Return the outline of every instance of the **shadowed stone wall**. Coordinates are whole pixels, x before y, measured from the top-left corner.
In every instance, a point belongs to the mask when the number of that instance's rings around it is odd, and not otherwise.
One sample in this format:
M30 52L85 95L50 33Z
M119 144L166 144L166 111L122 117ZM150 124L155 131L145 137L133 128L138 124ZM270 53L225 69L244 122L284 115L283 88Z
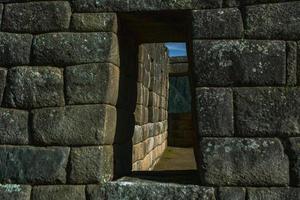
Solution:
M299 99L299 71L300 1L277 0L102 0L38 1L0 0L1 31L0 36L0 65L0 199L8 200L73 199L83 200L108 199L178 199L225 200L230 199L253 200L298 200L300 196ZM126 74L127 68L121 67L127 54L119 50L123 34L117 31L120 13L136 16L134 11L140 11L144 16L164 21L158 14L166 15L172 31L163 28L165 23L140 23L140 30L151 26L145 34L152 43L164 40L183 41L181 33L189 33L188 44L191 63L193 100L192 110L197 128L197 157L200 186L187 186L174 184L148 183L134 185L129 182L100 184L109 181L120 171L130 171L132 166L132 137L134 126L134 113L137 97L129 92L131 88L136 88L136 77ZM137 35L133 33L128 38L127 51L138 55ZM125 102L122 92L133 98ZM180 16L190 20L184 24Z

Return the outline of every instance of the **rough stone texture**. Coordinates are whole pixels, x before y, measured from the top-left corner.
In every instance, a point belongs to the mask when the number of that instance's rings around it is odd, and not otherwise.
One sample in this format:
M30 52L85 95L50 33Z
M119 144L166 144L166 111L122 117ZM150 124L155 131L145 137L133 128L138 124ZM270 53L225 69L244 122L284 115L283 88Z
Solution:
M272 187L274 188L248 188L248 199L251 200L299 200L300 198L300 188L278 188Z
M284 41L266 41L244 40L194 40L193 44L194 62L195 63L194 72L195 79L198 86L215 86L260 85L258 86L270 85L274 86L279 85L284 85L286 82L286 47Z
M200 137L207 136L233 136L234 132L233 119L233 101L232 92L230 88L197 88L196 93L197 97L196 98L197 116L198 122L198 134Z
M10 32L26 32L35 33L57 31L63 31L68 30L72 11L68 1L53 1L51 2L34 2L22 3L6 4L3 19L2 26L2 30Z
M170 85L169 86L168 112L171 113L182 113L191 112L191 92L189 81L189 77L187 76L183 76L185 77L170 77L169 80Z
M28 34L20 34L8 33L0 32L0 65L5 66L20 65L24 65L29 64L30 60L30 55L32 40L33 36Z
M215 200L214 192L214 188L195 186L197 185L183 185L168 183L162 183L143 180L136 179L132 178L124 178L115 182L110 182L102 186L93 185L87 186L87 195L90 200L104 199L109 200L114 200L118 199L127 200L137 199L158 200L172 199L181 200L187 200L185 199L194 200Z
M170 10L177 9L175 10L182 9L190 9L192 5L192 0L168 0L164 1L158 0L129 0L129 7L130 11L143 11L162 10Z
M219 200L246 200L246 190L245 188L235 187L221 187L218 192L219 198Z
M52 67L33 67L25 66L23 67L14 67L9 69L7 77L7 83L6 92L4 98L5 104L10 107L19 108L34 108L50 106L64 106L64 86L63 73L61 69Z
M241 138L205 138L199 143L200 156L201 160L199 161L200 169L199 171L203 178L204 184L214 185L243 186L253 186L282 185L284 186L289 184L289 164L287 156L285 156L283 146L278 139L269 139L257 138L253 139Z
M189 70L189 66L188 63L172 63L174 64L170 64L169 67L169 75L179 76L188 74Z
M0 199L3 200L30 200L31 190L31 186L26 185L8 184L3 184L5 185L0 184Z
M116 35L112 33L103 32L99 33L49 33L35 36L33 44L33 62L37 64L44 64L42 65L53 64L59 66L72 65L96 62L109 62L119 66L119 60L118 43Z
M295 86L297 83L297 43L295 42L290 41L286 43L287 45L287 51L286 49L287 57L287 85L291 86Z
M0 144L28 144L29 140L28 125L28 113L29 112L25 111L10 109L0 108Z
M85 186L62 185L59 185L55 186L37 186L33 187L32 194L32 200L84 200L86 199L85 194Z
M300 128L299 111L298 109L300 105L300 88L286 88L263 87L259 88L243 88L235 89L234 92L235 105L236 135L243 136L275 136L279 135L284 137L294 135L300 135Z
M37 144L58 145L87 145L108 144L112 144L114 139L116 124L116 110L114 107L106 105L83 105L81 106L69 106L58 108L46 108L33 110L33 126L32 124L33 132L33 139Z
M245 32L246 36L250 38L267 39L286 39L291 40L296 39L300 39L300 14L299 16L300 8L300 2L288 2L286 3L271 4L252 6L246 7L245 12Z
M112 105L116 105L117 100L118 96L119 84L119 68L111 64L99 63L89 64L81 65L66 67L65 72L65 76L66 98L67 104L86 104L103 103Z
M6 84L6 82L7 70L3 68L0 67L0 106L2 103L3 95Z
M74 11L79 12L93 12L112 11L128 11L129 7L129 0L71 0Z
M218 8L222 7L222 0L192 0L192 8L195 9L205 9L214 8Z
M290 149L290 167L291 179L291 183L296 186L300 186L300 137L296 137L298 138L290 138L289 141L289 145L288 145Z
M217 39L221 38L224 39L228 39L241 38L243 35L243 23L241 15L239 9L233 8L227 9L221 9L205 10L201 10L193 11L193 22L192 20L193 26L193 39Z
M113 146L97 146L95 147L90 147L72 148L70 158L70 176L69 178L71 183L77 183L75 184L82 183L86 184L95 183L101 183L109 181L113 178Z
M69 148L61 147L46 148L34 147L26 147L4 146L0 146L0 169L2 169L0 172L0 181L3 182L26 183L38 184L57 183L66 183L66 168L68 160L69 152Z
M76 31L96 31L111 32L109 31L116 33L117 31L118 24L117 23L117 15L114 13L74 13L72 16L71 24L71 28Z

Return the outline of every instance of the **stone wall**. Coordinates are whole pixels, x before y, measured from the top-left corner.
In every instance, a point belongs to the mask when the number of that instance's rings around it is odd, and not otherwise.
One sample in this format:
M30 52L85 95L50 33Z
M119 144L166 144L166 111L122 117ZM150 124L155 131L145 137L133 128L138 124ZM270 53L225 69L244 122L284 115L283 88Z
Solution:
M182 0L178 1L138 0L94 0L40 1L0 0L1 31L0 44L0 98L1 102L0 121L0 199L8 200L15 199L25 200L56 199L114 199L139 198L143 195L150 199L227 199L255 200L259 199L298 200L300 195L299 102L299 73L300 5L299 1L279 0ZM132 141L130 128L134 129L135 89L131 93L129 88L136 88L136 77L126 73L130 66L122 67L126 59L126 50L119 51L119 46L124 47L121 41L124 33L117 32L120 13L137 14L131 11L138 11L157 20L155 11L161 11L169 17L167 29L160 29L160 23L144 23L139 26L153 28L145 34L155 42L165 40L172 35L164 35L169 27L178 32L190 33L189 38L182 38L183 34L175 34L174 39L188 42L193 84L193 111L196 117L198 140L197 156L200 186L186 186L171 184L145 186L140 184L133 186L126 182L120 185L99 183L110 181L118 172L132 167ZM127 52L137 54L139 34L127 34ZM182 21L172 19L174 12L177 19L191 19L181 27ZM121 191L128 186L132 192L126 194ZM156 189L160 189L162 196L157 196ZM182 29L189 24L191 29Z

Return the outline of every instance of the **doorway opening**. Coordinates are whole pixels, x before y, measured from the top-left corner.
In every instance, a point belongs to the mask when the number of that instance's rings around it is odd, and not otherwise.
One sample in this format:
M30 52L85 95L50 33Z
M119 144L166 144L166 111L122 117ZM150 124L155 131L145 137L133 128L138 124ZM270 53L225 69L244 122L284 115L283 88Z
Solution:
M170 12L128 13L118 13L119 25L119 29L118 33L121 65L120 70L119 96L117 106L117 134L115 144L115 177L130 176L165 182L195 183L198 179L195 164L195 157L192 148L194 144L185 147L189 147L189 153L191 161L191 166L185 167L179 163L184 160L179 158L188 151L178 151L177 147L168 147L168 143L172 144L168 138L169 125L168 120L169 88L170 84L169 80L170 60L166 43L169 42L182 42L189 46L190 30L190 17L188 12L180 11L174 11ZM196 141L193 134L191 136L190 141ZM185 75L188 82L189 78L188 70ZM189 63L188 54L186 57L186 63ZM168 161L174 162L172 165ZM177 168L173 167L177 164ZM190 99L189 106L191 106Z

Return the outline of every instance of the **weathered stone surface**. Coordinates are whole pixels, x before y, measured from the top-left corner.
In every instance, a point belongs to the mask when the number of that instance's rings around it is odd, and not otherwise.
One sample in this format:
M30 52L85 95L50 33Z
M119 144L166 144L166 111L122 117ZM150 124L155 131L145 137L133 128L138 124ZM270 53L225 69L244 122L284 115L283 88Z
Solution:
M169 57L169 62L170 64L181 63L188 63L188 59L187 56L177 56L173 57Z
M163 1L159 0L129 0L129 7L130 11L143 11L162 10L170 10L187 9L191 9L192 5L192 0L167 0Z
M6 82L7 70L3 68L0 68L0 106L2 103L3 95L6 84Z
M214 8L218 8L222 7L222 0L192 0L192 8L195 9L205 9Z
M199 164L201 167L199 170L203 178L204 184L231 186L255 186L282 185L284 186L289 184L289 164L288 159L284 152L282 145L278 139L268 139L258 138L254 139L232 138L205 138L199 143L200 157Z
M114 139L116 124L116 110L114 107L107 105L84 105L80 106L69 106L58 108L48 108L33 110L32 129L33 127L33 139L37 144L58 145L87 145L108 144L112 144Z
M117 100L118 96L119 82L119 68L111 64L105 63L97 63L93 64L89 64L65 67L65 75L66 99L68 104L82 104L103 103L112 105L116 105Z
M76 31L96 31L111 32L109 31L116 33L117 31L118 26L117 21L117 15L114 13L74 13L72 16L71 24L71 28Z
M168 70L170 75L173 76L178 76L178 75L180 76L188 74L189 70L189 64L187 63L174 63L169 65L169 70Z
M286 53L287 55L287 85L291 86L295 86L297 83L297 43L295 42L290 41L286 43L287 47Z
M2 66L6 66L6 65L10 66L15 65L24 65L29 64L30 60L30 55L32 40L33 36L28 34L17 34L0 32L0 63Z
M240 0L223 0L223 3L224 7L236 7L240 6ZM246 1L248 0L244 0L242 1Z
M68 29L72 12L69 3L66 1L54 1L50 2L36 2L20 3L6 4L3 19L2 26L2 30L10 32L27 32L34 33L56 31L64 31Z
M28 183L36 184L59 183L66 183L66 168L68 160L69 152L69 148L55 147L50 148L30 147L1 146L0 147L0 169L2 169L0 172L0 181L3 182Z
M14 67L9 69L7 77L7 83L6 92L4 98L5 104L10 107L19 108L33 108L51 106L64 106L64 86L63 73L61 69L52 67L34 67L24 66L22 67Z
M10 109L0 108L0 144L28 144L29 139L28 126L28 113L29 112L25 111Z
M129 0L71 0L74 11L79 12L93 12L112 11L128 11L129 9Z
M298 138L290 138L289 141L289 145L288 145L290 149L290 165L291 181L293 185L300 186L300 137L296 137Z
M273 187L271 188L248 188L248 199L251 200L294 200L299 200L300 198L300 189L298 188L290 188L286 187L278 188Z
M245 12L245 33L249 38L266 39L288 39L286 40L300 39L300 14L299 16L300 8L300 2L288 2L286 3L271 4L252 6L246 7Z
M207 136L233 136L234 132L233 119L233 100L232 93L231 89L227 88L197 88L196 93L197 97L196 98L197 113L198 125L198 134L200 137Z
M3 200L30 200L31 190L31 186L26 185L8 184L3 184L5 185L0 184L0 199Z
M228 86L232 85L236 86L245 85L257 85L261 86L268 85L274 86L275 85L284 85L286 82L286 55L285 48L286 50L285 42L281 41L266 41L244 40L196 40L193 42L194 64L195 62L194 73L197 86Z
M213 188L197 186L198 185L184 185L168 183L162 183L137 179L133 178L123 178L115 182L109 182L102 186L92 185L87 186L87 195L90 200L104 199L109 200L114 200L118 199L127 200L137 199L158 200L172 199L181 200L187 200L185 199L194 200L215 200L214 192Z
M245 188L237 187L221 187L218 192L219 194L219 200L246 200L246 190Z
M243 23L240 11L236 8L230 8L228 9L223 9L201 10L193 11L193 22L192 20L193 26L193 39L203 39L228 39L241 38L243 35Z
M113 157L114 159L113 152L113 147L106 145L107 146L86 147L76 148L72 148L70 156L71 156L70 161L70 179L71 183L75 183L78 184L82 183L86 184L95 183L103 183L112 180L113 176Z
M298 109L300 105L300 88L280 88L263 87L259 88L240 88L234 90L236 130L236 135L243 136L274 136L278 135L283 136L300 135L300 126L299 111Z
M119 66L119 60L118 43L116 35L112 33L103 32L99 33L51 33L43 34L35 36L33 44L33 62L37 64L53 64L58 66L65 65L72 65L96 62L105 62L112 63Z
M84 200L86 199L85 194L85 186L77 185L79 186L67 185L57 185L53 186L37 186L33 187L32 194L32 200Z

